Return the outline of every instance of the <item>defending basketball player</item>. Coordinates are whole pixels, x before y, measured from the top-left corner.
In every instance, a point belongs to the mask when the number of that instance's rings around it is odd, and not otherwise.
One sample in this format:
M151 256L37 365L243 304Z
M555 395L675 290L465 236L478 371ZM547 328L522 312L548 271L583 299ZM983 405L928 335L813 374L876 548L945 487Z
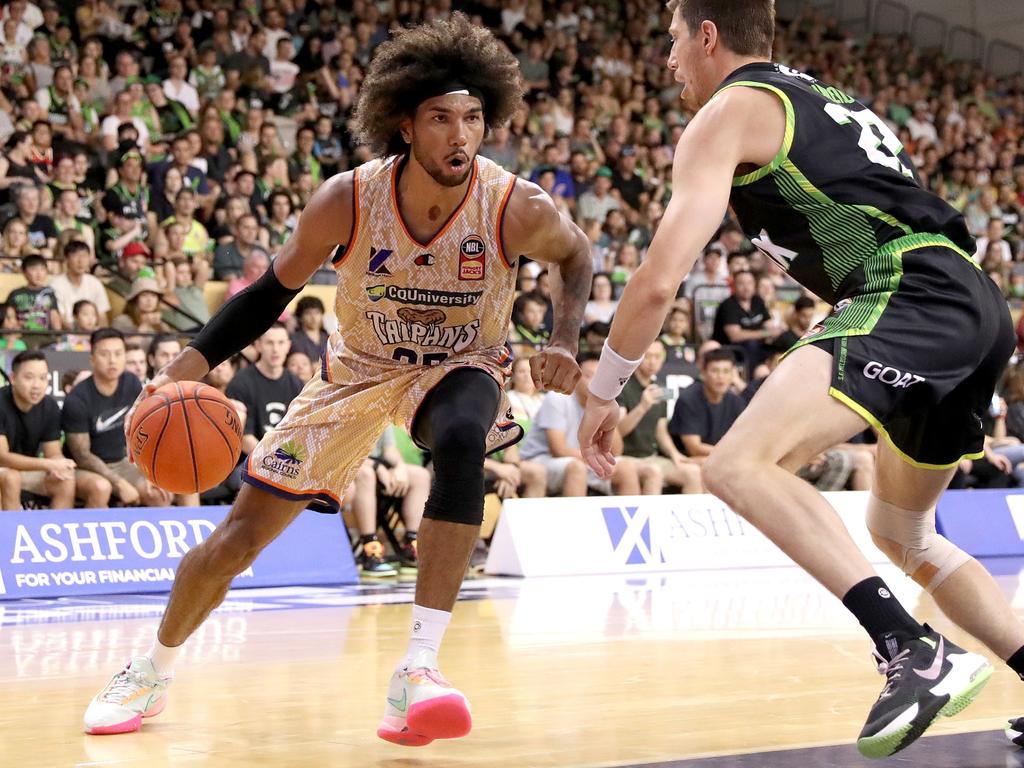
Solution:
M245 464L244 486L227 518L204 543L184 556L151 652L133 659L89 705L84 724L89 733L127 733L164 707L174 661L183 643L225 595L230 583L309 503L337 507L340 497L385 426L395 419L405 423L416 441L432 452L435 476L418 536L420 564L408 652L393 674L379 737L412 747L468 734L472 720L466 698L438 672L437 655L482 520L484 455L518 441L522 431L512 419L501 385L509 372L510 356L505 341L514 292L517 259L522 255L551 264L556 281L555 326L549 346L530 362L537 386L572 393L581 373L575 359L580 323L592 280L589 244L580 230L557 212L548 195L476 154L488 128L505 123L520 106L523 88L516 59L488 32L456 13L448 20L405 31L380 46L364 80L354 123L359 138L381 158L329 180L316 192L274 265L252 286L226 304L195 339L149 386L199 378L268 328L311 275L331 254L339 276L335 309L340 329L329 338L321 377L308 383L275 430L264 437Z
M970 258L975 246L959 213L920 186L909 156L883 121L842 91L770 61L774 31L773 0L670 0L672 45L668 65L684 88L682 99L696 114L678 144L673 167L673 195L646 258L625 289L588 398L579 441L589 465L606 477L613 462L608 443L620 413L614 400L658 331L677 289L731 204L749 238L793 277L835 307L832 314L793 348L703 466L704 484L842 600L869 633L886 683L857 741L863 755L883 758L909 745L939 716L956 714L974 699L993 671L984 658L964 651L907 614L855 545L837 514L817 491L792 473L814 456L871 426L882 436L866 520L875 542L907 573L930 592L946 615L987 645L1015 671L1024 674L1024 629L985 568L936 532L935 506L961 458L981 456L983 437L981 416L1015 343L1005 299Z

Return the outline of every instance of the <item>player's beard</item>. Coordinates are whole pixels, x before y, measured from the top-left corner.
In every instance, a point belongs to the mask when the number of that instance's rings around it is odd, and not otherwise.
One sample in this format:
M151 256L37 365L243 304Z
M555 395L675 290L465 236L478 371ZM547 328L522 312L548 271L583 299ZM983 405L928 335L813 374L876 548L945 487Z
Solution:
M457 174L450 174L441 166L425 155L421 154L414 142L412 148L413 155L419 164L439 185L447 187L457 187L463 184L471 173L473 164L472 159L467 160L464 172Z

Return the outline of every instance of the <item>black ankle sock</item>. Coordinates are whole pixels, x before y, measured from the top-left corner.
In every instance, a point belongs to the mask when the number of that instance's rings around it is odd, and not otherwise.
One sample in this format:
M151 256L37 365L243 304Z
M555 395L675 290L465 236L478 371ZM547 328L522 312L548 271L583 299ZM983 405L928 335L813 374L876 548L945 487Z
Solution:
M850 589L842 599L844 606L852 612L871 637L878 651L887 658L891 658L894 652L886 647L886 640L893 639L900 643L926 635L928 631L905 611L903 607L891 593L882 579L876 576L864 580Z
M359 540L362 545L369 542L378 540L377 534L370 534L366 535L361 535Z
M1021 647L1006 661L1007 665L1024 680L1024 647Z
M410 544L416 540L418 536L418 532L412 532L406 531L404 538L404 544Z

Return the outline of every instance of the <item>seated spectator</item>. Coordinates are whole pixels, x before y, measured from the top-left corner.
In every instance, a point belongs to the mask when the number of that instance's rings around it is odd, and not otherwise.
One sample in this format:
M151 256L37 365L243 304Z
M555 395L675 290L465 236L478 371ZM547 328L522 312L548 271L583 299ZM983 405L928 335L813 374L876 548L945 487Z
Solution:
M1005 421L1007 434L1024 442L1024 363L1018 362L1007 370L1003 384L1003 390L1007 408Z
M679 365L692 365L695 361L693 346L690 342L691 328L691 313L681 306L674 306L669 312L663 327L663 331L659 339L665 347L667 359Z
M532 498L543 498L547 493L547 473L545 467L538 463L521 459L518 446L514 445L487 457L484 461L484 479L485 493L493 492L501 500L515 497Z
M62 415L62 426L66 436L66 445L78 468L98 474L108 481L116 497L125 505L166 506L171 502L171 494L148 482L136 466L128 461L124 425L125 416L142 390L142 384L138 378L125 370L125 340L119 330L104 327L92 335L90 360L92 375L74 387L65 400Z
M27 344L21 337L20 333L21 329L21 324L18 319L17 311L13 304L6 302L2 305L3 309L3 318L2 329L4 333L0 335L0 350L22 351L27 349Z
M613 289L610 274L602 272L593 275L590 299L585 306L583 324L598 322L611 323L612 319L619 303L613 298Z
M210 264L204 259L197 259L190 261L185 256L179 256L165 262L164 268L167 291L164 295L165 302L181 311L164 310L163 320L167 325L180 330L196 330L210 319L210 313L206 302L204 289L210 273ZM180 225L171 225L171 229L180 229Z
M321 300L314 296L302 296L296 304L295 313L298 327L291 337L292 351L302 351L314 365L319 365L329 336L323 326L323 321L325 309Z
M256 363L238 372L227 386L226 394L229 398L240 401L245 405L247 412L242 444L242 453L250 454L264 434L280 421L289 405L302 389L304 383L285 369L285 363L290 346L290 339L287 331L281 323L276 323L254 342L253 346L259 356Z
M743 399L731 390L736 373L735 358L730 350L723 349L713 349L701 355L701 381L683 390L678 399L668 428L670 434L685 454L698 463L702 463L714 447L736 420L745 407Z
M98 310L92 302L86 299L82 299L74 303L71 321L68 327L73 332L64 335L55 348L65 351L89 351L89 341L92 333L100 327Z
M165 222L174 216L176 197L184 185L184 180L181 172L176 166L170 165L163 170L162 183L154 187L150 200L150 208L157 222Z
M0 271L7 272L19 271L22 259L30 255L41 255L41 251L30 244L28 237L28 228L20 218L15 217L7 221L3 229L3 237L0 243Z
M1005 224L1002 216L990 219L984 236L977 238L974 258L979 264L983 262L991 249L997 255L1000 261L1008 263L1013 261L1013 250L1011 245L1005 238Z
M213 243L204 225L194 217L197 204L197 194L189 187L185 186L176 194L174 215L160 222L161 228L157 243L157 251L161 256L166 250L167 245L163 235L163 230L168 224L179 223L184 227L186 234L182 248L185 255L194 258L208 258L213 250Z
M618 457L611 478L607 480L598 477L583 461L579 447L577 435L587 395L587 387L597 367L597 356L581 357L582 376L574 394L568 395L552 392L547 393L525 438L519 447L522 459L535 462L543 466L547 476L547 490L550 495L573 496L586 496L589 489L605 494L636 495L641 491L637 463L622 456L622 439L616 430L611 451Z
M590 352L600 354L607 339L610 332L610 323L595 321L585 326L582 332L581 349Z
M514 327L508 337L516 356L522 356L543 348L547 343L551 333L544 327L544 317L547 307L545 301L535 293L522 294L515 299L513 310Z
M108 219L108 226L103 229L100 235L101 250L98 255L103 265L113 265L128 255L129 248L133 245L140 246L148 256L149 250L145 243L147 237L146 228L142 220L136 217L133 205L126 203L107 209ZM138 247L131 251L137 254Z
M234 355L209 371L207 375L203 378L203 383L213 387L222 393L225 393L228 385L233 379L238 370L239 364L239 355ZM245 418L241 418L241 422L245 423Z
M662 493L661 481L680 488L683 493L699 493L702 489L699 464L679 451L674 444L668 430L667 393L655 380L666 360L666 352L662 342L655 340L647 350L639 366L627 382L617 400L622 414L618 427L623 439L623 455L635 458L640 463L657 471L651 489L644 488L644 493Z
M60 190L57 194L53 214L53 218L55 229L60 237L66 232L73 233L74 238L85 243L91 252L95 249L95 235L90 222L80 216L82 209L82 197L76 188Z
M398 572L392 565L384 560L384 549L377 535L378 494L401 500L401 515L405 531L401 551L395 554L399 555L402 571L414 573L418 566L416 539L426 500L430 489L431 475L424 467L405 463L396 445L393 427L389 425L379 439L368 457L361 465L354 480L345 495L350 498L359 534L357 564L365 578L387 578L397 576Z
M163 292L156 278L140 277L134 280L126 301L124 312L113 319L111 326L126 334L167 332L173 330L163 320L160 302Z
M97 321L100 326L107 325L110 306L105 286L90 271L93 264L92 251L86 242L79 240L73 240L64 248L64 259L65 273L53 278L50 283L57 300L58 309L65 324L70 326L75 305L82 300L90 302L98 313Z
M147 350L146 358L147 370L146 368L147 380L151 379L182 351L181 339L176 335L169 333L160 333L153 337Z
M296 349L294 343L286 359L285 366L287 370L298 378L304 384L310 380L316 373L316 368L306 353L300 349Z
M11 290L6 302L15 308L20 328L27 331L38 331L59 330L63 328L63 322L58 307L58 302L53 289L49 284L49 275L45 259L37 255L25 257L22 261L22 272L27 285Z
M57 232L52 219L48 216L39 213L41 204L41 188L36 185L20 185L15 192L16 211L15 217L23 222L26 228L29 244L44 257L52 257L56 243Z
M725 286L728 276L722 260L722 248L718 243L713 243L704 249L699 270L696 266L687 277L684 286L684 296L692 300L698 288L706 286Z
M578 223L591 218L603 225L609 211L619 209L621 204L618 198L611 193L613 173L607 166L602 166L596 171L593 187L579 196L577 203L576 216Z
M267 226L269 233L269 245L272 252L276 252L292 234L296 225L294 206L291 196L283 191L274 191L270 196L268 202L268 210L270 217Z
M756 278L750 271L740 271L734 275L734 293L720 304L715 315L712 339L723 345L733 345L743 350L748 373L770 355L769 345L778 337L782 330L771 321L769 312L763 300L756 293Z
M787 351L802 338L809 333L814 325L814 320L817 309L815 300L806 295L798 297L784 317L784 329L771 344L771 348L776 351L783 352Z
M128 341L125 347L125 370L137 377L141 383L145 383L149 380L146 351L138 342Z
M543 395L535 388L530 366L529 357L515 357L512 363L512 369L506 390L511 405L513 418L528 431L530 424L535 417L543 399Z
M233 232L233 239L216 247L213 260L214 279L232 281L242 277L247 263L252 259L254 263L258 260L263 265L262 269L249 279L253 280L264 272L270 260L269 253L258 243L259 231L259 223L255 215L248 213L239 218Z
M49 507L56 509L71 509L78 497L89 508L107 507L112 485L98 474L76 469L75 462L63 456L61 449L61 411L55 399L46 393L50 380L50 371L45 356L40 351L25 351L14 357L11 367L11 386L0 389L0 505L4 510L20 509L22 491L49 498Z

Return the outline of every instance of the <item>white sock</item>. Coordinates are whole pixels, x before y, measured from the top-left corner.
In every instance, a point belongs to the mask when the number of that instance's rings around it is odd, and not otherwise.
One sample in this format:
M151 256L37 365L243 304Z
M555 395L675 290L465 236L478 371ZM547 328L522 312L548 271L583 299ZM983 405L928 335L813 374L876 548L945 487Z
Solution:
M159 675L172 675L174 664L179 654L183 647L183 645L172 647L165 646L155 637L153 644L149 651L145 654L152 662Z
M406 658L411 659L419 650L428 649L437 655L447 627L451 619L452 613L421 606L414 604L412 614L412 626L409 645Z

